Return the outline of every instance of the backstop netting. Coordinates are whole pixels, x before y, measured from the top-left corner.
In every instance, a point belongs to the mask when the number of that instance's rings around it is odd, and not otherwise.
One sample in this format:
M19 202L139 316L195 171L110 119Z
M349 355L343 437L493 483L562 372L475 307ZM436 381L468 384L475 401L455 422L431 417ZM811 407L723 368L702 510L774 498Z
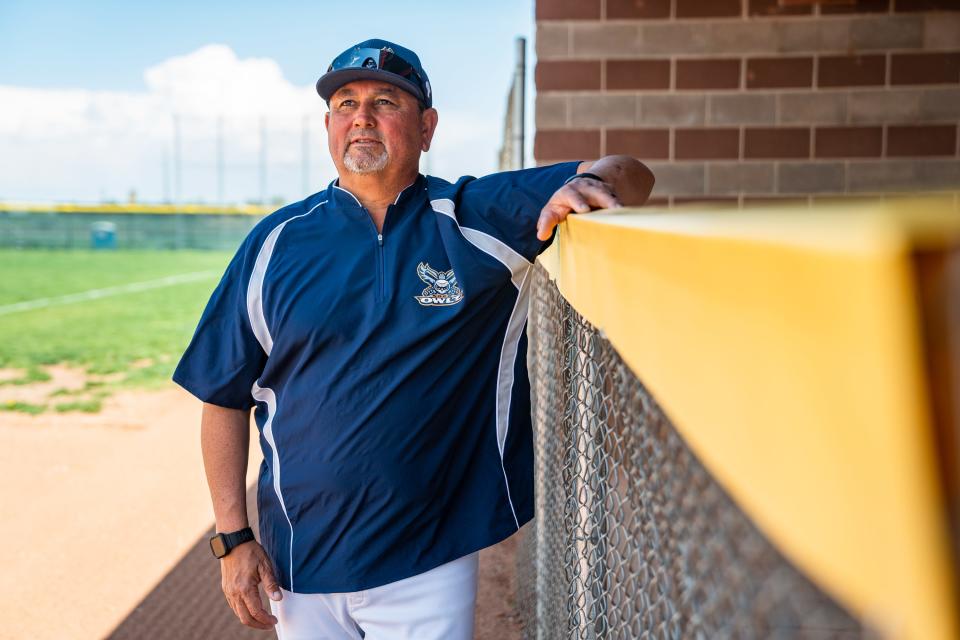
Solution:
M545 269L536 265L529 320L529 364L533 399L537 516L525 531L518 558L518 605L527 639L681 638L714 639L860 638L868 635L860 623L790 564L749 520L691 452L649 392L625 364L609 342L565 300Z

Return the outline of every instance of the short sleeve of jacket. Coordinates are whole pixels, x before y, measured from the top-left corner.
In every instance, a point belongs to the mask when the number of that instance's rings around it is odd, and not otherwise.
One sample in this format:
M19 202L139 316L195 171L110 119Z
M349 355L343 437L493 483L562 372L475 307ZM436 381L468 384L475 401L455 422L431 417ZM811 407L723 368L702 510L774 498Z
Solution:
M234 256L208 302L193 336L174 373L173 380L202 401L227 408L248 409L254 405L251 388L262 372L266 359L266 355L251 329L246 304L247 288L259 245L254 238L258 235L251 233Z
M549 199L563 184L565 180L576 173L579 162L567 162L547 166L496 173L469 182L463 190L458 213L469 227L472 222L506 244L532 262L553 240L541 241L536 237L536 225L541 209Z

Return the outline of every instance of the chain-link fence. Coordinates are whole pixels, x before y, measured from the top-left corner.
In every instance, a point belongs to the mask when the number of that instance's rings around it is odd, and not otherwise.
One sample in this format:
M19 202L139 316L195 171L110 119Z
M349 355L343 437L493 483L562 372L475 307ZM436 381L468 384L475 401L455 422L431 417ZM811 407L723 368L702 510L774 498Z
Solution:
M563 297L540 265L536 267L529 325L535 443L537 516L525 532L518 559L518 604L524 623L524 638L628 639L653 638L739 639L858 638L868 635L860 623L795 569L736 506L687 447L656 402L599 331L578 314Z
M94 233L97 225L105 222L110 223L115 237L114 247L122 249L207 249L233 251L262 216L221 214L155 214L76 213L0 211L0 248L85 249L95 246Z

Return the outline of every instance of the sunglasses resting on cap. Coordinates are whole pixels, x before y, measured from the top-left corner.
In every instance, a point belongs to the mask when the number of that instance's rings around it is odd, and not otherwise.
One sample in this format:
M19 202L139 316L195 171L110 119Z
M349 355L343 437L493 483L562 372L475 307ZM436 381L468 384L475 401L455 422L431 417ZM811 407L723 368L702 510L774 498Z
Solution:
M338 89L349 82L362 79L381 80L394 85L414 95L426 109L432 107L432 94L429 80L416 54L405 48L382 39L372 39L357 44L338 55L329 66L326 73L319 78L316 85L317 92L327 103Z

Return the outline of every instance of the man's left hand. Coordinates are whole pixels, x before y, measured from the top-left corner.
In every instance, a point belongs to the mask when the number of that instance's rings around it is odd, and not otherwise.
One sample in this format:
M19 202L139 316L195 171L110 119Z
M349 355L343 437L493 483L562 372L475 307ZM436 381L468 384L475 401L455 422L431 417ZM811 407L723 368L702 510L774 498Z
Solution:
M566 219L571 212L582 213L597 209L618 208L623 206L610 186L604 182L588 177L581 177L573 180L556 191L541 211L537 224L537 238L544 241L550 238L555 226Z

